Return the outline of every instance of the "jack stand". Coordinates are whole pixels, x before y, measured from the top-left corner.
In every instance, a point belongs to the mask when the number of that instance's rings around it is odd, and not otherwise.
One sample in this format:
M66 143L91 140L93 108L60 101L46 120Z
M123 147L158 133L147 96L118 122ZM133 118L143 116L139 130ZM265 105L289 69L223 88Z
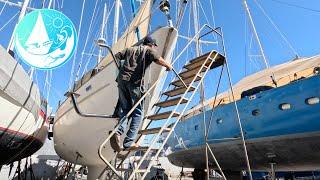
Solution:
M272 180L275 180L276 176L275 175L275 171L274 167L276 163L272 162L270 164L271 170L270 175L270 179Z
M184 178L185 176L184 172L183 167L182 168L179 175L177 179L182 180L183 176Z

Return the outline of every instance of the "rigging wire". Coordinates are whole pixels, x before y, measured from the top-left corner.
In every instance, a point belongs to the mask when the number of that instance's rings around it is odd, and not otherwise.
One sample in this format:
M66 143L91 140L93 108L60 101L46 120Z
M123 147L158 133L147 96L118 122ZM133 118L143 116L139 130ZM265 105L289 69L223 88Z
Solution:
M124 10L122 4L120 7L120 13L122 16L124 23L124 28L125 30L128 26L128 22L126 18Z
M21 12L18 12L8 20L0 29L1 32L14 18Z
M90 54L92 55L90 56L89 57L89 58L86 63L82 73L81 76L82 78L83 76L86 72L88 68L89 64L91 61L91 59L94 55L95 48L95 44L93 43L92 43L89 53ZM97 31L94 37L94 39L98 39L99 33L100 35L99 31Z
M247 16L245 16L244 19L244 35L245 39L243 40L245 40L244 51L244 67L245 77L247 74L247 63L248 59L246 58L248 58L247 54L248 56L248 52L247 39L248 41L247 36L248 32L247 23Z
M270 15L269 17L265 10L257 0L254 0L254 1L260 9L262 12L266 17L269 21L274 27L276 30L287 44L289 47L297 57L299 57L298 53L294 48L290 42L288 40L285 34L281 32L279 28L274 22L271 18Z
M178 11L177 15L176 27L178 30L182 22L182 20L184 16L186 9L187 4L188 6L187 1L182 0L182 2L180 2L179 9L179 13Z
M86 64L82 74L81 76L83 76L87 70L90 62L90 59L94 56L90 56L90 57ZM110 16L112 11L109 11L106 17L105 25L103 26L107 27L105 26L108 22L109 16ZM91 48L89 52L91 52L88 54L93 54L94 50L95 50L94 48L94 44L92 44ZM97 31L94 37L97 39L99 34L98 35L99 31ZM113 8L115 4L115 3L114 1L110 9L114 9ZM106 32L106 40L108 39L108 35L107 37L108 32ZM107 4L109 5L111 4ZM107 6L109 7L111 6Z
M213 8L213 1L215 0L210 0L209 3L210 1L211 14L213 22L213 27L216 27L215 17L213 11L214 13Z
M83 62L83 58L84 54L83 53L86 49L89 38L89 35L92 33L90 33L92 29L92 23L93 23L96 12L97 6L99 0L96 0L95 7L94 5L93 16L92 14L91 18L88 31L85 42L83 49L83 52L81 54L80 62L79 62L77 71L75 79L77 81L79 77L80 70ZM95 19L97 19L96 17Z
M271 1L284 5L293 7L306 10L314 12L320 13L320 10L310 8L298 5L285 2L277 0L271 0Z
M201 1L198 2L198 3L200 7L200 9L201 9L206 20L209 25L211 25L207 15L206 14L201 3ZM199 11L199 13L200 13L200 12ZM198 17L199 17L199 16L198 15Z
M76 47L73 60L72 65L71 73L70 74L69 84L69 88L70 90L73 83L73 76L75 69L75 63L76 57L77 55L78 45L77 43ZM77 38L79 41L79 35L80 37L82 23L84 8L86 0L83 0L82 8L81 13L79 26L78 31Z

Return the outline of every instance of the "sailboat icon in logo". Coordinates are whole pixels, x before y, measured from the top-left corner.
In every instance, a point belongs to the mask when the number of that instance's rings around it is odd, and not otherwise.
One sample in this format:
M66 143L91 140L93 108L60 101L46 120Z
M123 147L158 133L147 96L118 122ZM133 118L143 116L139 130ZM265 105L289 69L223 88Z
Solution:
M45 27L41 12L39 12L38 15L37 20L33 29L28 39L25 44L27 48L26 50L30 53L32 54L39 55L45 55L49 53L52 43L52 41L50 40Z
M42 10L37 10L30 13L21 20L18 25L15 34L15 49L20 58L26 63L31 66L42 69L51 69L59 66L65 63L73 54L77 41L77 37L75 28L73 24L70 19L60 12L50 9L40 9Z

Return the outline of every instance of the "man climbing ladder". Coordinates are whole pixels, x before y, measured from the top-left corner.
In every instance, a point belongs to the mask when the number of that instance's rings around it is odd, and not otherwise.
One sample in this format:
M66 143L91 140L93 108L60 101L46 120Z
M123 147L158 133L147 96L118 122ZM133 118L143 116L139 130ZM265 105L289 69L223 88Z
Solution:
M120 152L122 148L120 146L120 136L125 132L128 118L132 119L127 133L123 143L123 150L134 150L140 147L134 142L138 133L138 129L142 121L143 117L143 101L135 108L130 117L126 118L127 114L130 110L139 100L142 96L143 86L143 80L145 71L150 65L153 62L162 66L166 67L168 71L172 70L172 66L168 63L160 56L156 53L155 47L157 46L156 41L149 36L144 38L143 45L127 48L122 51L117 53L115 57L118 61L123 60L123 64L120 69L119 74L117 78L119 94L119 102L121 110L120 117L119 126L115 133L111 139L111 146L115 151Z

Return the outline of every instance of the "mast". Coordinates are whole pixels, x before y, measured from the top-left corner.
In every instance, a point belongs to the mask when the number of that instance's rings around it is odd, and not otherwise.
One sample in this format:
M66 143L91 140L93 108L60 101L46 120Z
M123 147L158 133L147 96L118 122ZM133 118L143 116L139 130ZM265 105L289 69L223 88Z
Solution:
M14 30L10 39L9 44L7 49L7 53L8 51L9 53L13 51L14 46L13 43L14 37L14 33L18 23L19 23L21 19L25 16L28 5L30 1L31 0L24 0L20 13L18 20L15 26Z
M194 19L194 28L195 34L197 34L199 30L198 16L197 5L197 0L192 0L193 17ZM199 36L198 34L195 40L196 40L196 56L200 56L200 49Z
M264 63L267 69L269 68L269 64L268 63L265 55L264 52L262 45L256 30L252 17L250 11L249 7L246 0L243 0L243 5L246 12L248 16L251 26L253 32L258 44L260 51L264 61Z
M107 7L106 2L104 5L104 9L103 18L101 30L100 37L98 41L100 43L101 43L105 44L106 42L107 41L103 38L104 36L104 32L106 21L105 23L106 19L106 15ZM102 59L102 46L99 46L98 62L99 64Z
M114 20L113 35L113 44L115 44L117 42L118 38L118 28L119 22L119 18L120 2L121 4L120 0L115 0L115 13Z

